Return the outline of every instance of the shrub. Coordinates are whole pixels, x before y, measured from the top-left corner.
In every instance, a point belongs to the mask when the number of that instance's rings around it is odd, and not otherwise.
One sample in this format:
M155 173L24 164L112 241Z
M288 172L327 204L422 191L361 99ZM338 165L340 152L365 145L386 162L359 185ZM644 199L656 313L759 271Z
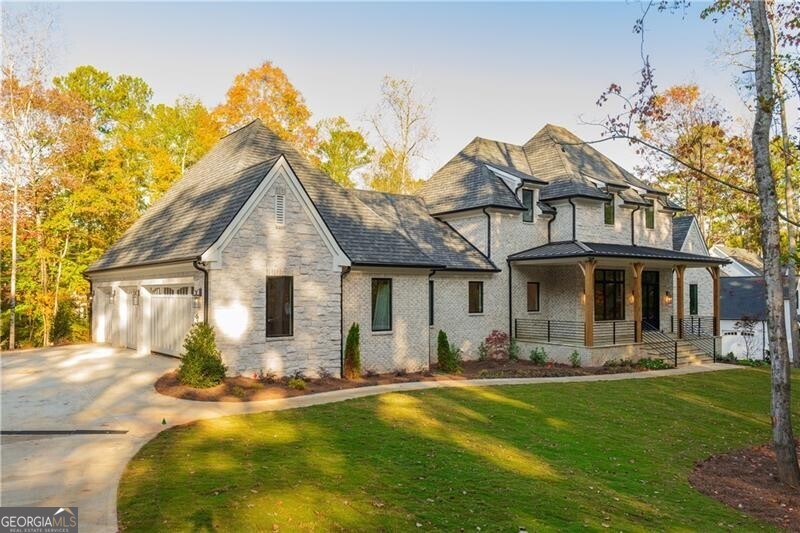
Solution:
M484 361L488 360L489 355L488 354L488 348L485 342L482 341L479 345L477 350L478 352L478 360L480 361Z
M508 351L508 356L509 360L514 361L518 361L520 354L520 348L515 338L510 338L509 342Z
M532 363L538 366L543 366L547 363L548 357L546 352L543 347L535 347L530 353L529 358Z
M569 360L573 368L579 368L581 365L581 356L577 350L574 350L569 357Z
M449 343L446 333L440 329L437 338L437 347L438 369L443 372L452 373L458 373L461 369L461 350L454 345Z
M297 390L306 390L306 381L299 377L292 377L288 380L287 385L288 387Z
M320 366L317 370L317 375L318 379L325 380L332 378L332 374L326 367Z
M242 399L246 397L246 393L245 389L240 386L234 386L231 391L234 396L238 398Z
M484 341L487 347L488 358L501 360L509 357L509 335L499 330L494 330L490 334Z
M270 384L275 382L277 378L277 374L273 371L269 370L260 369L257 374L256 379L261 382Z
M221 359L221 354L216 345L215 334L212 327L204 323L195 323L190 330L184 342L181 364L178 370L178 378L182 384L198 388L207 388L219 384L225 376L226 368Z
M643 358L638 360L637 366L650 370L658 370L672 368L672 366L666 363L663 359L657 358Z
M350 328L346 339L344 359L344 379L358 379L361 374L360 341L360 331L358 323L353 323Z

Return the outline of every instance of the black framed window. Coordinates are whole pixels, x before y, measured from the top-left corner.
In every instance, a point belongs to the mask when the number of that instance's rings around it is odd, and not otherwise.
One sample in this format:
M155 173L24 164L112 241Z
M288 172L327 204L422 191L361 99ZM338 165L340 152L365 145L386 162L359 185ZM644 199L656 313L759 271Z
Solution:
M654 229L654 209L651 207L646 207L645 210L645 225L647 229Z
M625 315L624 284L625 276L623 270L610 270L598 269L595 273L595 320L624 320Z
M429 326L434 326L434 281L429 279Z
M372 309L372 331L392 331L392 280L388 278L372 278L372 285L371 301Z
M689 313L692 315L698 315L698 284L689 284Z
M603 209L604 217L604 223L607 225L615 225L615 206L613 200L604 203Z
M539 282L527 282L527 312L536 312L540 311L540 286Z
M266 337L285 337L293 335L293 278L290 276L272 276L266 278Z
M522 203L526 210L522 213L523 222L533 222L534 218L534 190L524 189L522 191Z
M469 295L468 300L468 313L483 313L483 281L469 281L468 290Z

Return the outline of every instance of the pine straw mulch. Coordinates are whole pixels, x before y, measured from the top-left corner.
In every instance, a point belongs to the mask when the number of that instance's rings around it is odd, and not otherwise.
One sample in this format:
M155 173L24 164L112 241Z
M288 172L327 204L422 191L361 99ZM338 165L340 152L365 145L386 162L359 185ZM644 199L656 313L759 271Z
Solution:
M691 485L700 492L753 517L775 525L788 531L800 532L800 488L790 488L778 482L774 448L770 445L762 445L712 456L696 465L689 478ZM797 441L797 451L800 456L800 441Z
M460 374L448 374L428 371L424 372L366 375L357 380L346 380L329 377L320 379L305 379L305 388L301 390L289 387L287 378L275 379L258 379L258 376L240 376L228 377L220 384L214 387L202 389L186 386L180 383L174 370L159 377L155 384L156 392L173 397L198 401L213 401L234 402L276 399L367 386L422 381L534 377L561 377L587 375L625 373L644 371L640 367L632 365L573 368L569 365L557 364L538 366L528 361L488 360L490 361L465 361Z

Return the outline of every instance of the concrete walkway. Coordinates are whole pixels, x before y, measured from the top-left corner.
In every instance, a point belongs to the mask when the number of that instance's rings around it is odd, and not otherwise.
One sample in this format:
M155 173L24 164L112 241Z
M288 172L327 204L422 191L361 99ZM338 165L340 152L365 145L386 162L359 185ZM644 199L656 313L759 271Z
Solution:
M178 424L221 416L298 408L393 392L437 388L649 379L658 377L682 375L741 367L719 364L641 373L557 378L519 378L401 383L336 391L285 399L240 403L187 401L164 396L155 392L153 384L159 376L177 365L176 360L158 356L137 356L133 351L93 345L81 345L8 353L0 356L2 395L0 406L3 431L101 430L120 431L125 433L54 435L3 435L0 447L0 505L78 506L81 531L117 531L116 498L118 484L126 464L144 444L164 429Z

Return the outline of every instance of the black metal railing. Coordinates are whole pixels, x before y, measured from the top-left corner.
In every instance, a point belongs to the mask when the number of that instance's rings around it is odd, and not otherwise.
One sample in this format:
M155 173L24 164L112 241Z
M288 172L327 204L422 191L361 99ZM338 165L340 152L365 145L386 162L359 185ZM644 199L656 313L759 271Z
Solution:
M643 322L643 342L647 351L667 362L671 362L676 369L678 366L678 342L675 338L660 331L657 327L646 322Z
M526 319L516 319L514 336L518 339L533 341L553 343L583 344L585 340L584 331L584 322L578 321L554 320Z
M594 323L594 345L599 346L605 345L628 344L635 342L635 321L601 321Z
M692 315L679 320L675 315L671 315L671 332L677 334L682 326L684 336L694 335L697 336L704 336L713 335L714 317L710 316L704 316Z

